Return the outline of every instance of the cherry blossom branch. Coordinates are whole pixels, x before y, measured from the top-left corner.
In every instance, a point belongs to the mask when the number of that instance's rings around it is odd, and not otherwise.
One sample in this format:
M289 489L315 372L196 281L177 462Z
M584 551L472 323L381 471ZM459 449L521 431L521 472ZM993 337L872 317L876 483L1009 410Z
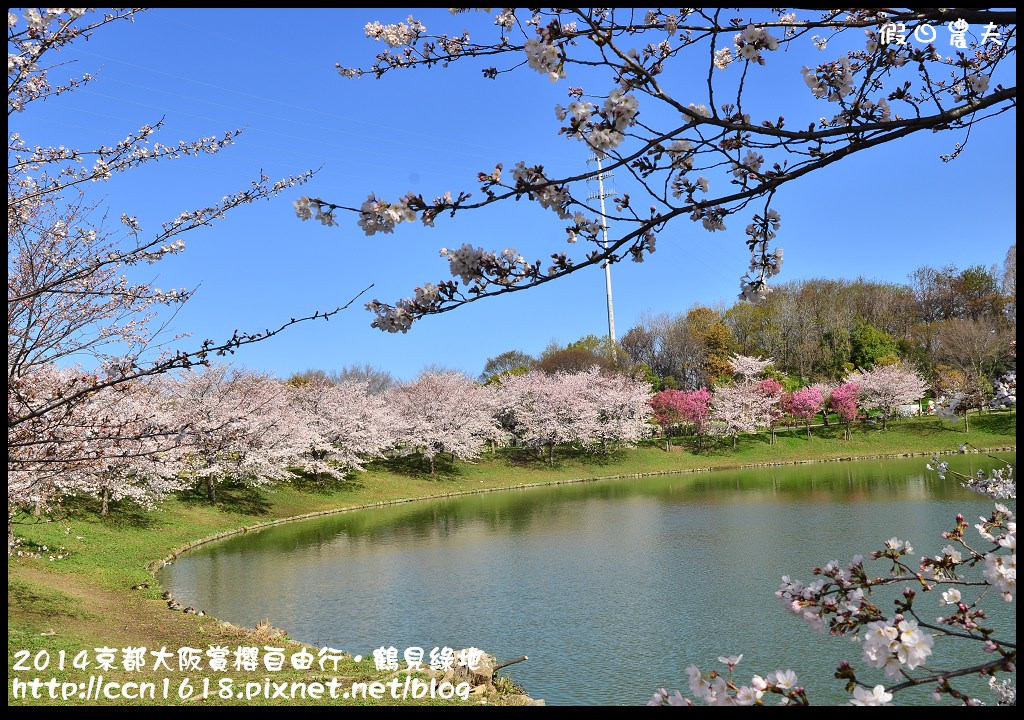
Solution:
M198 365L208 365L210 355L223 356L234 353L238 348L273 337L291 326L302 322L319 319L328 321L330 317L343 311L375 285L370 284L342 305L328 311L317 311L310 315L291 319L274 329L267 329L261 332L241 333L236 330L230 339L217 343L212 340L205 340L199 349L188 351L178 351L173 356L144 367L136 366L133 361L120 373L38 407L13 417L9 417L9 429L66 406L100 390L138 379L163 374L175 369L185 369Z

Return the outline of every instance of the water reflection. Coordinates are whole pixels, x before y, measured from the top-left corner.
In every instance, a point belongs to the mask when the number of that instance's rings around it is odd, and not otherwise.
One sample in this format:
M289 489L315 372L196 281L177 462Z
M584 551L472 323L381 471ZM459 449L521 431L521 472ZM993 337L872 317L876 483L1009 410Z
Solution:
M859 659L857 650L841 639L819 637L783 611L772 595L783 573L809 579L812 566L871 550L894 533L906 537L922 552L937 551L942 542L938 535L960 510L969 517L987 512L988 501L923 471L923 458L704 473L567 485L447 499L319 518L242 535L201 548L168 567L162 580L181 599L233 622L252 625L267 617L295 637L364 654L381 645L481 646L505 658L527 653L532 658L511 674L533 694L553 702L616 703L644 701L654 687L679 685L691 661L706 666L719 655L745 652L744 673L792 666L818 701L844 701L840 687L828 677L840 658ZM967 455L951 461L962 472L987 466L982 458Z

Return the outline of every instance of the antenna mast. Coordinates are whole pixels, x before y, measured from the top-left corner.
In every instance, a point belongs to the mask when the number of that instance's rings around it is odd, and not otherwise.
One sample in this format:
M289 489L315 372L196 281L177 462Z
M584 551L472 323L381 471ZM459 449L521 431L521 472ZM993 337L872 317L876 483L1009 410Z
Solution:
M599 199L600 203L602 231L602 247L607 251L608 245L608 227L605 206L605 198L615 196L615 190L611 185L606 189L604 180L610 180L614 177L612 172L604 173L602 167L602 157L594 152L586 163L596 163L598 172L596 176L588 179L588 183L592 186L595 180L597 184L597 191L590 194L587 199ZM610 263L606 259L603 264L605 274L605 278L608 324L608 335L613 348L616 341L612 293Z

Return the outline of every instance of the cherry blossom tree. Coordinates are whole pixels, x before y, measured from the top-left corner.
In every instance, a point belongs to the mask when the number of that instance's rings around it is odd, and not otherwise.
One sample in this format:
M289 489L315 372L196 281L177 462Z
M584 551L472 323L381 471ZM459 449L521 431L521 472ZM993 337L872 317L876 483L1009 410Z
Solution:
M732 447L737 447L739 433L753 433L768 425L771 411L777 402L777 398L769 398L760 391L756 382L740 381L733 384L716 386L711 399L711 429L718 434L732 436Z
M733 374L745 381L751 381L760 376L773 362L772 358L766 359L758 357L746 356L735 354L729 357L729 365Z
M339 480L344 479L347 470L362 470L367 459L383 456L383 451L397 444L393 433L396 422L382 394L369 393L369 383L352 381L333 383L325 378L316 377L308 379L298 377L286 383L293 423L289 429L294 438L295 444L305 448L294 466L320 481L323 475Z
M767 409L766 419L770 432L770 438L771 444L775 444L776 438L776 434L775 430L777 422L783 417L784 413L781 406L784 396L782 386L779 382L772 378L766 378L757 383L757 389L764 397L773 403Z
M606 373L595 367L587 372L588 392L592 412L596 415L596 429L593 446L605 454L616 445L633 445L639 440L650 435L648 421L651 413L649 384L644 379L617 373Z
M38 448L62 445L69 434L108 435L106 419L96 416L97 428L87 429L92 396L106 389L201 363L274 335L293 323L334 314L341 309L289 320L274 329L236 333L223 341L205 340L187 350L165 335L167 318L194 294L190 289L158 287L154 282L133 280L141 268L185 251L185 233L219 222L227 213L255 201L268 199L309 179L309 172L274 182L261 174L248 188L228 194L207 206L171 213L160 227L147 231L127 212L111 224L98 187L115 177L153 163L216 153L233 144L240 131L230 130L221 135L165 144L157 140L163 121L133 129L111 143L89 148L36 145L20 131L22 113L41 100L59 101L59 97L93 81L89 75L54 80L55 68L67 64L67 54L105 25L133 20L136 9L118 9L102 14L74 8L29 8L20 16L8 13L9 84L8 207L8 472L17 478L8 494L9 518L29 501L47 505L55 498L48 474L74 477L78 457L70 450L58 452L48 462L49 471L40 475ZM152 435L150 424L141 422L124 425ZM74 362L89 365L83 370L66 371ZM164 428L171 437L181 428Z
M882 412L883 429L887 429L887 421L896 411L900 405L918 402L927 392L927 384L916 370L898 363L891 365L879 365L867 371L856 371L847 377L847 382L854 382L860 389L862 405L866 410L877 409Z
M822 404L820 410L822 417L824 426L828 428L829 422L829 413L832 409L831 399L833 390L839 385L832 382L817 382L810 386L820 391L822 398Z
M61 475L57 482L58 494L87 494L101 499L101 515L108 514L110 503L128 499L145 508L151 508L168 494L184 487L186 482L178 473L182 437L167 435L166 428L175 427L170 405L157 384L136 381L102 389L90 398L86 407L87 427L93 434L91 441L95 446L95 459L77 473ZM106 426L96 423L101 418L106 420Z
M733 383L716 386L711 401L711 418L714 430L720 434L731 436L735 449L739 433L752 433L763 427L769 426L774 420L774 414L781 397L781 387L777 383L764 387L755 378L772 363L772 360L738 355L734 355L729 359L732 372L740 378Z
M415 68L479 61L484 77L497 80L511 72L535 72L552 83L567 83L567 105L554 107L560 136L604 157L603 169L563 176L549 174L542 160L499 163L479 171L476 190L439 190L434 198L411 192L395 200L370 195L359 205L303 196L294 203L298 217L335 225L340 214L351 213L364 234L393 233L400 224L419 221L430 227L439 219L521 200L533 201L558 217L559 231L553 233L550 259L528 260L513 247L493 251L470 244L440 250L451 275L417 288L413 296L392 303L370 302L376 328L406 332L415 320L484 298L534 287L584 269L628 258L639 262L655 250L659 232L684 216L708 232L733 233L732 219L738 219L752 260L741 282L742 297L757 299L768 293L768 280L782 269L782 250L772 246L782 222L773 197L781 187L860 153L920 133L951 131L962 139L976 123L1015 109L1014 74L1001 68L1015 56L1015 12L986 9L858 9L740 12L714 8L671 10L600 9L496 10L493 37L471 38L468 32L430 29L413 17L398 23L368 22L365 33L385 46L368 68L337 67L342 77L382 76ZM758 82L761 65L789 65L792 84L818 102L787 116L752 116L744 104L745 89ZM914 35L919 28L955 21L986 29L948 57ZM605 217L587 197L585 181L602 172L615 171L622 191ZM678 80L696 67L703 67L701 88ZM811 47L826 53L820 61L799 67ZM617 229L605 247L600 240L605 218ZM558 236L572 247L585 246L577 256L556 247ZM953 161L965 148L961 139L943 159Z
M507 376L501 379L500 390L501 403L510 417L513 435L526 447L547 448L549 464L553 465L555 448L560 445L590 446L600 432L598 415L594 410L590 387L595 373L563 373L547 374L536 370L525 374Z
M829 403L844 425L844 439L851 440L851 423L858 417L858 405L860 397L860 389L855 383L849 382L840 385L832 389Z
M130 497L146 506L179 486L174 476L173 452L179 442L166 429L173 426L166 403L157 388L140 379L92 393L60 414L43 414L9 432L9 455L17 458L16 464L9 459L8 484L9 508L9 549L15 541L13 506L32 507L37 515L51 505L53 498L68 494L91 495L101 499L101 513L105 515L110 502ZM29 405L34 404L37 396L46 397L91 381L90 374L75 367L62 369L48 363L26 375L26 392L15 397Z
M813 386L794 391L788 399L786 406L787 411L796 418L804 422L809 440L811 436L810 429L810 423L813 418L824 406L824 400L820 388Z
M291 479L287 466L301 463L301 457L308 448L306 433L295 433L285 390L281 383L269 377L220 365L202 369L190 369L182 372L181 378L167 381L167 390L183 440L179 472L189 485L204 489L210 502L217 501L216 487L227 484L242 484L253 488Z
M939 365L935 371L935 385L939 396L934 408L935 415L957 422L962 419L964 423L964 432L968 433L970 428L969 415L970 410L982 411L989 403L989 392L993 389L984 378L971 371L965 372L947 365Z
M706 387L686 393L682 405L682 412L684 420L691 423L698 442L698 449L702 447L704 438L708 431L708 423L711 413L711 403L712 395Z
M684 420L683 408L687 392L671 389L665 389L652 396L649 402L655 419L661 428L666 441L666 451L671 447L669 431L669 427Z
M502 439L503 433L496 418L497 405L496 396L490 387L476 383L461 373L449 371L430 371L422 373L415 381L390 389L385 397L395 420L394 430L398 442L406 451L418 453L427 459L431 475L435 470L435 458L440 452L450 453L453 459L473 459L479 457L486 441Z

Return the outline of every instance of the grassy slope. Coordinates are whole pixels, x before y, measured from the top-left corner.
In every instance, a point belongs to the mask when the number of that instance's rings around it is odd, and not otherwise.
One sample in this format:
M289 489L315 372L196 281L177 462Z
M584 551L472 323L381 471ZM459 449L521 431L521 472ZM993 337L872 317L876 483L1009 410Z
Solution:
M380 461L339 487L279 487L272 492L224 491L223 501L214 508L198 496L171 499L153 513L119 507L103 519L90 506L70 507L68 517L56 522L19 526L19 533L30 542L50 548L41 559L16 558L9 561L9 670L13 664L13 652L19 649L75 652L104 645L166 647L254 644L243 629L226 626L209 617L199 617L168 611L146 567L178 547L209 535L280 518L341 507L522 484L611 475L736 466L745 464L823 460L875 455L952 450L967 439L978 448L1015 446L1015 411L974 417L969 436L934 418L897 421L888 431L855 429L851 441L842 440L839 428L818 428L809 442L802 430L780 433L774 446L763 436L742 437L738 449L724 446L698 454L674 448L670 453L656 446L624 451L604 460L562 453L554 468L511 451L470 464L439 464L435 476L425 474L418 463L407 461ZM339 666L338 675L360 679L376 676L371 662L349 663ZM71 551L68 558L51 562L45 557L59 546ZM60 678L78 682L90 672L73 671L60 674ZM132 591L131 586L148 581L151 587Z

